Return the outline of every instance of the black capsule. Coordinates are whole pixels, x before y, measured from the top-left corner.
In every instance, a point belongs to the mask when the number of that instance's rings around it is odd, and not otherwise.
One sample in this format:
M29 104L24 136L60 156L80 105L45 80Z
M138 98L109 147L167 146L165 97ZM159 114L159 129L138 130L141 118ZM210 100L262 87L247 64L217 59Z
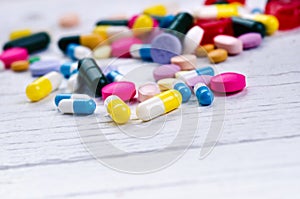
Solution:
M249 33L251 32L255 32L260 33L262 37L264 37L266 33L266 29L264 25L261 23L253 20L240 18L241 17L232 17L232 23L234 34L234 36L238 37L239 36L243 34Z
M170 30L176 32L183 33L181 34L186 34L191 27L193 26L194 22L193 16L186 12L183 12L176 15L174 20L170 25L168 28Z
M59 48L64 52L66 52L67 46L72 43L76 44L80 44L80 36L69 36L67 37L61 37L63 38L59 39L58 44Z
M81 79L82 79L83 83L87 85L91 92L95 93L95 97L101 97L102 93L101 91L103 87L109 83L107 79L93 58L85 58L81 60L80 60L78 64L78 69L79 73L78 74Z
M101 20L96 23L97 26L101 25L105 25L118 26L127 26L128 24L128 20Z
M28 53L31 53L29 54L43 50L47 48L50 42L50 37L48 33L44 32L40 32L38 33L37 33L24 37L10 41L4 44L3 48L4 50L9 48L16 47L22 47L27 49Z

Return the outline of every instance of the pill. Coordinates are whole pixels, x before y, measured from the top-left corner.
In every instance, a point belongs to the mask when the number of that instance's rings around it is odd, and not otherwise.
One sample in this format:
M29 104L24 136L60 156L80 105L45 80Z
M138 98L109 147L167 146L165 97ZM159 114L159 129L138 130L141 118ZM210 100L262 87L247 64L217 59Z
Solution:
M196 17L200 19L217 19L230 17L234 16L238 16L239 14L238 10L238 6L234 4L217 4L215 5L203 6L195 10L194 14L195 16Z
M97 47L96 47L93 52L93 57L96 59L105 59L111 57L111 54L112 50L110 45L105 45Z
M197 76L187 79L185 83L192 89L197 83L204 83L205 85L209 85L210 81L212 77L213 76L205 75L200 75L202 76Z
M197 98L199 105L206 106L211 105L214 99L214 95L212 91L203 83L199 83L194 86L194 92Z
M195 52L196 48L200 45L204 32L204 31L201 27L197 26L195 26L189 30L186 34L183 43L183 54L191 54Z
M28 36L32 34L32 31L29 29L19 29L21 30L16 30L11 32L9 36L10 40L14 40L20 38Z
M59 102L64 99L91 99L90 96L89 96L85 94L79 94L63 93L59 93L61 94L57 94L54 99L55 105L58 106Z
M172 64L168 64L164 65L157 67L153 70L153 76L155 80L156 81L157 81L161 79L169 78L173 78L175 77L175 73L179 71L180 71L180 67L178 65Z
M69 78L72 74L78 72L77 68L78 66L78 62L67 62L63 64L60 67L60 71L63 75L65 78Z
M265 13L261 10L263 9L257 8L253 8L252 10L251 8L251 12L250 10L251 14L261 14Z
M168 33L163 33L155 37L151 43L151 56L153 61L157 63L164 64L169 64L171 60L172 57L176 56L181 54L182 50L182 46L180 40L175 36Z
M58 109L59 109L61 113L66 114L73 114L84 115L88 115L93 114L96 108L96 104L94 100L92 99L64 99L60 101L58 105Z
M83 84L87 86L91 92L95 93L95 97L100 97L102 93L101 91L104 86L108 84L108 81L102 71L97 64L93 58L85 58L81 60L79 60L78 65L79 77L83 80Z
M240 39L242 41L243 45L243 49L248 49L257 47L261 44L262 40L262 38L261 34L257 33L246 33L248 34L244 34L238 37L238 39Z
M246 79L244 75L238 73L230 72L226 72L228 73L223 73L215 76L213 77L212 78L210 82L210 88L214 91L224 93L230 93L240 91L244 89L246 85Z
M71 92L75 92L78 88L78 82L77 77L78 79L78 73L71 75L67 82L67 90Z
M79 25L80 21L79 16L75 13L67 13L62 16L61 16L59 20L59 24L61 27L68 28L74 27Z
M174 64L178 65L181 69L182 70L192 70L196 68L197 60L196 56L191 54L185 54L183 55L175 56L171 58L171 63Z
M27 49L28 53L30 54L41 51L41 50L45 50L48 46L50 42L50 37L48 33L44 32L40 32L38 33L37 33L24 37L10 41L4 44L3 49L5 50L9 48L16 47L21 47Z
M180 71L175 74L175 77L184 81L185 83L187 80L188 79L199 76L204 75L214 76L214 72L215 73L213 68L209 66L208 67L204 67L198 68L194 70L188 71Z
M119 26L103 25L99 25L101 26L96 26L93 31L94 34L97 34L102 36L103 38L108 39L111 41L114 41L121 38L128 37L132 37L133 35L132 31L127 26Z
M58 46L62 52L67 53L67 48L70 43L79 44L87 47L91 49L93 49L105 43L104 40L106 39L101 36L97 34L86 34L88 35L83 35L69 36L60 38L58 42Z
M219 49L214 50L208 53L208 58L209 58L211 63L219 63L225 61L227 59L228 55L227 51L223 49L219 48Z
M26 49L24 48L14 47L16 48L11 48L3 51L1 55L0 53L0 60L5 64L5 68L10 68L11 64L16 61L23 60L27 60L28 58L28 53Z
M217 47L217 48L221 48L226 50L229 53L227 54L235 55L241 53L243 49L243 45L241 40L238 39L231 36L223 35L219 35L214 38L214 42Z
M160 90L163 91L169 90L173 88L173 83L177 80L174 78L164 78L166 79L162 79L157 82L158 85Z
M36 56L31 56L29 59L29 63L31 64L35 62L40 61L40 57Z
M136 91L135 84L131 82L127 81L120 81L118 82L113 82L103 87L102 92L102 99L105 100L108 96L112 95L116 95L122 99L124 101L128 101L132 99L133 99L136 94Z
M266 30L265 25L257 21L252 20L239 17L232 17L232 25L234 33L234 36L237 37L243 34L254 32L260 33L262 37L264 37L266 33Z
M126 81L126 80L123 74L122 75L119 71L115 70L113 70L108 73L106 75L107 80L110 82Z
M142 44L142 41L140 39L132 37L128 38L122 38L117 40L113 42L111 46L112 50L112 56L114 57L127 58L131 57L130 53L130 49L131 45L136 44Z
M150 82L143 84L139 86L138 91L138 101L142 102L160 93L160 91L159 87L156 83Z
M56 90L60 85L62 81L63 77L60 73L54 71L49 73L35 80L26 87L26 94L28 98L29 99L34 102L38 101L49 95L52 91Z
M124 19L105 19L97 21L96 26L108 25L113 26L127 26L128 24L128 20Z
M192 93L189 87L181 80L175 80L173 83L173 89L174 89L178 91L179 91L182 97L182 103L184 103L188 102L190 98Z
M28 70L29 66L29 62L25 60L19 60L21 61L16 61L11 64L11 69L16 72L19 72Z
M129 20L128 25L132 30L135 36L143 35L144 34L150 32L153 28L158 26L158 22L150 16L145 14L139 14L141 15L136 15L134 16Z
M84 46L82 46L78 44L69 44L67 47L67 53L66 53L68 57L69 57L73 60L77 60L82 59L86 57L90 57L92 55L92 51L88 48Z
M105 101L104 102L104 106L106 107L107 111L110 116L112 120L118 124L123 124L127 123L130 118L131 112L129 106L117 96L116 95L112 95L108 97L107 97Z
M189 29L193 26L194 22L194 19L192 15L186 12L181 12L176 15L174 20L173 21L170 25L171 26L167 27L167 31L180 37L181 37L187 33Z
M151 45L149 44L134 44L132 45L131 45L130 49L130 53L131 57L141 59L145 61L152 61L151 52Z
M201 57L206 57L208 53L214 50L215 48L214 44L204 44L206 45L198 46L195 51L196 56Z
M244 18L249 19L260 22L265 25L266 30L266 34L271 35L275 33L278 29L279 27L279 23L278 19L274 16L273 15L261 14L246 14L241 16Z
M36 77L38 76L42 76L52 71L60 71L60 65L61 67L60 61L54 60L41 60L36 62L35 62L30 65L29 69L32 75L32 76Z
M136 109L136 114L138 118L144 121L148 121L153 119L159 116L169 112L179 107L182 101L182 99L181 94L176 90L172 89L167 91L166 91L139 104L138 105Z
M3 71L5 68L5 66L4 62L0 60L0 71Z
M173 15L168 15L164 17L159 20L159 27L163 28L167 28L168 27L172 24L175 19L175 16Z
M167 9L164 5L160 4L156 5L155 5L144 9L143 12L144 14L156 16L165 16L167 13Z

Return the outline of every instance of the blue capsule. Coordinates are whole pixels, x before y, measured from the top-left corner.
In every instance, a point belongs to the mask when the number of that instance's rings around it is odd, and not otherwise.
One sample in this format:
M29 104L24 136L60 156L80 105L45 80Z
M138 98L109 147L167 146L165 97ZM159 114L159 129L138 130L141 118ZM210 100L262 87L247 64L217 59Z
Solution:
M203 83L199 83L194 86L194 92L197 98L200 105L205 106L211 105L214 99L214 95L212 91L204 84Z
M87 57L91 56L92 52L90 49L84 46L78 45L80 44L74 44L72 43L67 46L67 53L66 51L67 56L71 58L73 60L79 60L84 58Z
M130 49L130 53L133 58L138 58L143 60L144 61L152 61L151 52L151 45L149 44L135 44L131 45Z
M64 114L73 114L88 115L93 114L96 108L96 104L94 100L92 99L64 99L60 101L58 105L58 109Z
M190 98L192 93L190 89L183 81L179 80L178 80L174 82L173 85L173 89L174 89L180 92L182 96L182 103L188 102Z
M75 94L67 93L63 93L61 94L57 94L55 97L54 101L56 106L58 106L59 102L64 99L90 99L90 96L89 96L85 94Z
M124 75L117 71L118 70L112 70L114 71L109 71L111 72L107 73L106 77L107 79L110 83L113 82L122 81L122 80L124 81L125 80Z
M159 27L164 28L165 28L169 27L172 23L174 21L175 17L174 15L168 15L164 17L159 21Z
M60 67L60 71L63 75L65 78L69 78L72 74L74 74L78 72L78 68L77 70L78 63L76 62L67 62L63 64Z

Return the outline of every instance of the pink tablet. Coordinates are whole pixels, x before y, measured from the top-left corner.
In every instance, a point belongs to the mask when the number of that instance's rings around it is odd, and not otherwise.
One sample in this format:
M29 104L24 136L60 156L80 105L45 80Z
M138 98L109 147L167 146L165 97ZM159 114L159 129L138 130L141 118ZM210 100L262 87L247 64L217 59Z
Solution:
M157 84L152 82L148 82L150 83L146 83L142 85L138 88L138 99L141 103L142 102L160 93L160 90Z
M180 72L180 67L178 65L172 64L168 64L164 65L157 67L153 70L153 76L156 81L157 81L161 79L170 78L174 78L175 76L175 72L176 74L179 70Z
M226 72L228 73L223 73L215 76L211 78L210 84L210 88L214 91L217 92L226 93L230 93L239 91L243 90L246 86L246 77L243 75L238 73L230 72Z
M4 50L0 56L0 60L2 60L4 62L5 66L6 69L10 68L11 64L16 61L25 60L29 59L28 58L28 51L24 48L14 47L16 48L10 48L6 50Z
M131 57L130 53L130 49L131 45L136 44L142 44L142 41L140 39L132 37L128 37L130 38L122 38L117 40L113 42L111 46L112 50L112 56L115 57L125 58L129 58Z
M107 85L102 88L102 99L105 100L108 96L112 95L116 95L122 99L123 101L127 101L133 98L135 98L134 97L136 93L135 84L131 82L124 81L120 81L118 82L114 82Z

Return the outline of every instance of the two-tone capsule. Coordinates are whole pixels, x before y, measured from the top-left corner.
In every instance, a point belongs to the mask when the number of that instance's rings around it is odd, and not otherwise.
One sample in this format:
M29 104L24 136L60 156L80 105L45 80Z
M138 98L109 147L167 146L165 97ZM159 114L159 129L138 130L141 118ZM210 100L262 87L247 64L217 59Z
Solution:
M69 57L73 60L78 60L82 59L86 57L91 57L92 53L92 51L87 47L77 44L69 44L67 47L67 53L66 53L68 57Z
M151 45L149 44L133 44L132 46L131 44L130 51L130 55L134 58L143 59L141 60L148 61L152 61L151 52Z
M172 89L161 93L160 94L145 101L144 101L137 106L136 110L136 114L138 118L144 121L148 121L153 119L159 116L169 112L179 107L182 101L182 97L180 93L176 90Z
M101 36L106 39L110 39L110 41L114 41L121 38L128 37L132 37L133 35L132 31L127 26L122 26L104 25L99 25L101 26L96 26L93 31L94 34L97 34Z
M198 100L199 104L200 105L204 106L208 106L208 105L212 104L212 103L214 99L214 95L212 91L203 83L199 83L194 86L194 92Z
M78 66L78 62L67 62L63 64L60 67L60 72L65 76L63 77L68 78L72 75L78 72L77 68Z
M205 75L214 76L214 70L213 68L208 66L209 67L198 68L194 70L188 71L180 71L175 74L175 77L184 81L185 83L188 79L193 78L197 76Z
M279 23L278 19L274 16L273 15L259 14L245 14L247 15L242 15L242 18L249 19L259 22L263 24L265 24L264 25L266 29L266 33L267 35L271 35L275 33L278 29L279 27Z
M126 80L123 74L122 74L118 71L116 70L112 70L114 71L109 71L111 72L107 73L106 77L109 82L115 82L122 81L126 81Z
M105 99L104 104L112 120L118 124L123 124L127 122L130 118L131 112L129 106L121 99L117 96L115 95L111 95Z
M217 4L213 5L203 6L197 9L194 14L195 14L195 17L199 19L217 19L230 17L234 16L238 16L239 14L238 6L235 4Z
M63 77L60 73L54 71L49 73L35 80L27 86L26 91L27 98L34 102L38 101L49 95L50 93L58 88L62 81Z
M96 108L96 104L94 100L90 98L88 99L64 99L60 101L58 105L58 109L64 114L73 114L84 115L88 115L93 114Z
M60 93L62 94L57 94L54 99L54 102L56 106L58 106L60 102L61 101L67 99L91 99L91 97L85 94L78 94L64 93Z
M188 102L192 94L192 93L189 87L181 80L175 80L173 83L173 89L174 89L180 92L180 93L182 97L182 103L184 103Z

